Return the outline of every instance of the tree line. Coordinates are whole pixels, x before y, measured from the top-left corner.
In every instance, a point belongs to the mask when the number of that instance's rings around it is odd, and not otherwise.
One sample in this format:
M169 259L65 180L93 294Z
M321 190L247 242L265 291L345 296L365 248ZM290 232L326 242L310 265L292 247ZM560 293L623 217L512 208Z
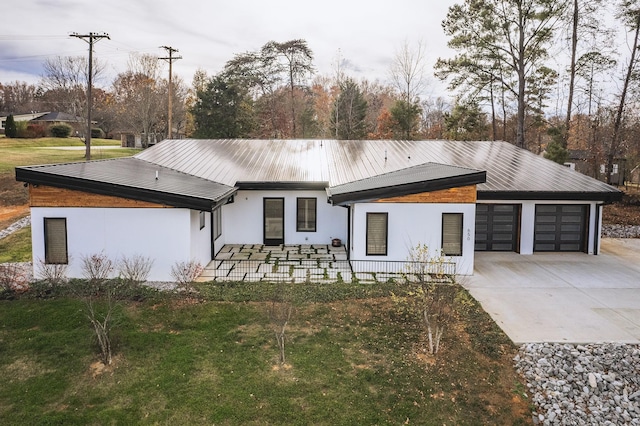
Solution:
M637 137L639 128L638 97L640 78L637 53L640 46L640 6L633 0L463 0L451 7L441 25L455 56L437 59L433 70L426 70L427 51L423 44L400 46L391 63L387 82L353 78L340 69L340 59L331 75L316 73L313 52L305 40L269 41L258 50L235 54L216 74L198 69L189 88L179 77L173 85L174 134L203 138L300 138L505 140L564 163L570 149L586 151L609 166L619 156L640 157ZM108 87L94 91L95 121L108 134L126 132L167 134L167 102L169 86L157 58L147 55L132 55L127 68ZM0 85L0 111L60 110L81 116L86 105L84 90L86 79L86 58L57 58L45 61L45 71L39 86L17 82ZM446 83L452 101L424 95L430 73ZM98 62L94 69L99 77L103 67ZM602 18L608 10L612 19Z

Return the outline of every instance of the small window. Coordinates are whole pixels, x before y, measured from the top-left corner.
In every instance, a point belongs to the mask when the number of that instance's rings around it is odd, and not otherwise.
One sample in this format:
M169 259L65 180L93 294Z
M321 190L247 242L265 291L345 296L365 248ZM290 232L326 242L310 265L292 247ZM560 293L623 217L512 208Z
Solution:
M204 211L200 211L199 214L199 229L201 230L205 227L206 223L205 218L206 220L206 216Z
M612 174L618 174L619 172L619 168L618 164L613 164L612 170Z
M448 256L462 256L462 246L463 224L463 213L443 213L442 218L442 254Z
M67 239L66 218L44 218L45 258L45 264L68 264Z
M297 232L316 232L316 212L317 202L316 198L297 198Z
M214 240L221 236L222 232L222 208L220 207L213 211L213 230Z
M367 213L366 246L366 255L387 255L387 244L388 222L388 213Z

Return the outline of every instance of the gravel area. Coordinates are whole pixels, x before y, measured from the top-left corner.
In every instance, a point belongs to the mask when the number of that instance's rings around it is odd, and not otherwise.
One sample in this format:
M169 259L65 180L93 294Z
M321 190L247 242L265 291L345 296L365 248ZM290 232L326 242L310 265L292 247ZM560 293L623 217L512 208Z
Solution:
M617 238L640 238L640 226L634 225L603 224L602 229L602 237Z
M640 425L640 346L614 343L581 345L543 343L522 345L514 361L517 369L527 382L528 393L534 406L533 423L540 425Z
M16 222L15 222L8 227L4 229L0 230L0 239L4 238L13 233L29 225L30 225L30 216L26 216L20 220Z

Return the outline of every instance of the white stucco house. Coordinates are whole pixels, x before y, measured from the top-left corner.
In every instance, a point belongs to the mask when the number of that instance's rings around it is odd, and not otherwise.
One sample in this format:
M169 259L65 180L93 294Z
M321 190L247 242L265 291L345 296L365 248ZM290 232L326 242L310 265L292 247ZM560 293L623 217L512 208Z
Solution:
M170 280L170 267L177 262L194 260L206 265L226 244L330 244L336 237L344 243L349 260L406 261L410 249L420 243L442 252L456 262L458 274L473 274L474 251L511 251L526 255L541 251L578 251L595 255L599 252L602 206L621 197L617 189L504 142L285 140L181 140L166 140L130 158L16 168L16 178L29 186L31 210L34 265L41 259L49 263L69 263L70 276L81 276L79 261L84 255L102 252L113 258L140 253L154 260L150 280Z

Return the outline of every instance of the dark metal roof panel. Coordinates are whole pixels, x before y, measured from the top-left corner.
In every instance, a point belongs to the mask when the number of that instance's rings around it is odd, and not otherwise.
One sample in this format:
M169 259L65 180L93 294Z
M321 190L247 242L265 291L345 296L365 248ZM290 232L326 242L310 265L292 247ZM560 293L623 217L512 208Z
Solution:
M166 140L136 155L137 158L230 186L239 181L248 182L328 182L332 187L431 162L487 171L487 181L478 186L478 192L516 194L533 198L537 197L536 193L593 194L594 199L618 197L620 193L616 188L557 164L506 142L483 141L479 142L439 141L397 141L385 140L363 141L323 140Z
M22 167L16 168L16 179L37 184L50 184L71 189L92 190L98 193L117 196L128 196L147 201L162 202L171 205L180 204L185 207L206 206L224 200L235 192L235 188L190 175L136 158L121 158L108 160Z
M484 175L483 171L441 164L431 163L423 164L366 178L332 187L330 189L330 194L341 194L383 188L391 188L409 184L433 181L444 181L463 177L473 184L481 183L485 181Z

